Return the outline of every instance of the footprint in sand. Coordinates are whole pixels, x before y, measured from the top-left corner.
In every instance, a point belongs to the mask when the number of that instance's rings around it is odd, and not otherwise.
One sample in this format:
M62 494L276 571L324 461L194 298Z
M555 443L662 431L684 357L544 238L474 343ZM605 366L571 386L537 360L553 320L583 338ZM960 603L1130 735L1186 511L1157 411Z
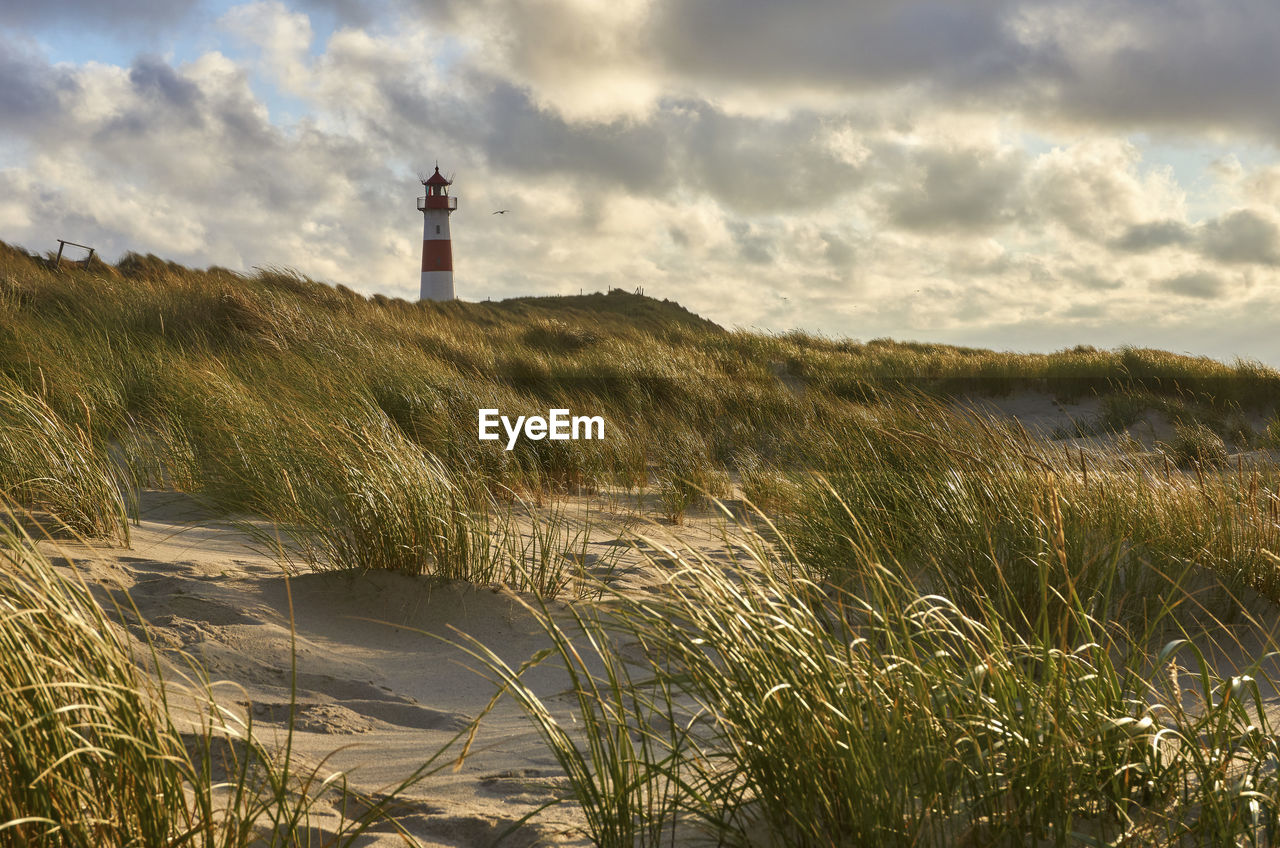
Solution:
M176 617L198 621L213 627L222 627L234 625L261 624L259 620L249 616L222 602L194 595L177 595L169 598L152 598L150 603L144 605L164 614L154 618L154 623L162 625L164 617ZM148 612L144 607L143 612Z
M437 710L419 705L387 700L374 700L370 701L344 701L345 705L357 711L364 716L371 717L390 724L411 729L459 731L469 726L471 722L466 716L458 713Z
M563 776L547 776L539 769L516 769L482 777L479 782L481 787L487 792L498 796L511 803L523 803L538 805L557 799L571 797L572 791L568 779Z
M328 734L360 734L376 729L377 723L340 704L319 703L315 704L296 704L293 713L294 729L302 732ZM290 704L282 703L252 703L254 721L284 724L289 720Z
M370 701L355 700L351 701L297 704L294 709L294 728L299 731L330 734L352 734L363 733L388 725L417 730L438 730L457 731L466 728L470 723L466 716L406 703L376 700ZM289 720L290 705L286 702L255 702L252 706L255 720L284 724Z

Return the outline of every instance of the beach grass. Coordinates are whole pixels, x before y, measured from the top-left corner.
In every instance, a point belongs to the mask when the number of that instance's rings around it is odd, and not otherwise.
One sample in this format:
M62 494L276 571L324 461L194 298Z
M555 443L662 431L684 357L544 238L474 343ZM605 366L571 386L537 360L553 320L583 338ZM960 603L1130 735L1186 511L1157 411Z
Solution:
M195 271L148 255L56 271L23 250L0 244L0 487L27 522L125 545L139 487L184 490L234 517L266 521L262 537L286 562L312 570L381 571L505 586L523 595L551 642L532 662L565 666L572 727L492 647L457 637L528 713L567 777L590 838L603 845L666 844L690 834L724 844L853 845L1275 844L1280 826L1277 736L1265 708L1274 638L1266 625L1280 599L1280 475L1273 456L1280 375L1268 367L1131 348L1016 354L932 344L727 331L672 304L622 292L484 303L414 304L325 285L284 269ZM1 580L4 733L0 831L31 844L291 844L319 795L335 788L321 768L293 765L215 709L190 728L137 664L110 617L9 521ZM662 584L638 597L593 582L584 567L591 528L570 523L563 504L611 488L644 494L648 517L675 525L725 499L767 510L745 519L738 563L712 562L695 548L663 550ZM604 440L504 444L476 439L477 409L532 416L556 406L606 419ZM1087 405L1089 417L1054 437L980 411L980 401L1020 392Z
M1238 592L1247 590L1280 601L1275 555L1280 548L1280 474L1272 461L1223 468L1224 461L1196 461L1192 471L1179 471L1168 454L1135 454L1111 442L1072 447L1031 437L1015 422L941 404L932 399L903 400L848 420L827 433L822 465L805 482L800 506L784 524L792 543L825 580L840 584L856 576L847 553L850 543L865 549L872 558L891 558L912 569L912 574L956 600L1003 585L1017 604L1025 607L1041 592L1046 567L1081 597L1110 596L1115 607L1090 609L1101 617L1127 619L1161 596L1161 586L1172 575L1209 573ZM1230 615L1229 604L1217 613Z
M299 437L344 430L383 430L434 456L452 476L483 485L499 496L513 491L537 501L618 484L648 487L666 481L669 518L681 517L681 480L700 489L752 458L785 471L812 470L814 440L851 420L859 406L921 392L937 398L997 397L1030 390L1067 402L1097 398L1100 408L1079 424L1090 432L1115 432L1154 415L1186 429L1199 424L1236 450L1262 444L1280 392L1280 373L1254 362L1224 363L1152 350L1074 348L1050 354L1017 354L912 342L835 340L796 332L776 335L724 330L672 304L620 291L574 298L529 298L498 303L416 303L359 295L276 268L242 276L222 269L194 270L150 256L129 255L115 265L50 269L40 258L0 245L0 374L71 427L79 427L94 446L141 446L124 458L149 480L200 489L268 515L290 497L264 470L260 480L236 461L240 440L262 427L278 440L277 455ZM543 414L553 405L606 419L606 439L570 443L520 440L513 450L476 439L477 409L497 408L509 416ZM1172 441L1168 451L1180 461L1187 449ZM167 455L159 445L170 437L180 442ZM296 464L328 459L299 456Z
M612 596L607 618L539 614L554 643L548 655L533 658L564 665L573 679L573 735L565 722L521 683L521 673L477 646L496 683L520 702L569 776L594 843L607 846L705 841L733 845L1274 845L1279 812L1276 738L1262 691L1274 691L1260 657L1278 647L1270 637L1226 672L1206 655L1230 647L1230 629L1206 616L1196 630L1183 629L1176 608L1191 596L1173 584L1140 630L1101 619L1093 611L1116 604L1069 594L1042 569L1041 601L1011 617L1017 599L991 592L988 601L970 609L912 585L897 562L875 560L852 544L847 553L864 578L856 591L819 582L802 563L760 554L751 567L729 572L693 550L674 552L669 591L655 597Z

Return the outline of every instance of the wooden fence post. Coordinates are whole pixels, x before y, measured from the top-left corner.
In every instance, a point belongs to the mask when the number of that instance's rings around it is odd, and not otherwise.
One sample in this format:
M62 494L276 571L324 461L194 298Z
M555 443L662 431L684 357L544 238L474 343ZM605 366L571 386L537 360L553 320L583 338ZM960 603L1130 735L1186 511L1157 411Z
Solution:
M55 270L60 269L60 263L64 250L66 246L72 246L84 249L88 251L88 255L84 262L85 267L88 268L91 264L96 251L93 247L61 239L57 239L59 245L59 249L55 261Z

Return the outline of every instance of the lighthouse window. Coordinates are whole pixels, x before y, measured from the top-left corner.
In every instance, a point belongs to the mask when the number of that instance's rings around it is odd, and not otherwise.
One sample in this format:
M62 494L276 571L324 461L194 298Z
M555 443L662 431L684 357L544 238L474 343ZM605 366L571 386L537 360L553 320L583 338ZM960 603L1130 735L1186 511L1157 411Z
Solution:
M441 227L440 225L436 225L436 234L440 234L441 232Z

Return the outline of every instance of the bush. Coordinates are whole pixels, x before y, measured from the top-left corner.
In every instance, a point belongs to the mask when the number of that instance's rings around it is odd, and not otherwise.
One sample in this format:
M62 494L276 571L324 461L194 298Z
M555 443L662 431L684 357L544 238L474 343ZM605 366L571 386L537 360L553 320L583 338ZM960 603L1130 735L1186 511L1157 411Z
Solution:
M1227 414L1224 424L1224 431L1227 438L1238 449L1247 450L1256 442L1257 435L1247 417L1241 409L1235 408Z
M1149 394L1140 392L1120 392L1104 396L1101 400L1101 407L1098 418L1098 428L1104 432L1120 432L1126 430L1141 420L1145 412L1159 404Z

